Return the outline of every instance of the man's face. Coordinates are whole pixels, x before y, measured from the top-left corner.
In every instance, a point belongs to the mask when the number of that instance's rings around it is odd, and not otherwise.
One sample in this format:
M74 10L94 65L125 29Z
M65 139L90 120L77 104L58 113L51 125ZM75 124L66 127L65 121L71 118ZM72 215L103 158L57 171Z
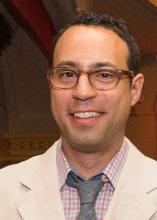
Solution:
M58 125L59 126L64 144L78 151L89 152L94 152L101 149L110 147L115 144L121 144L124 135L125 129L131 106L135 104L139 99L141 88L141 82L138 87L135 85L130 86L129 78L121 79L115 88L105 91L96 89L91 86L88 80L88 76L84 74L80 76L77 86L72 89L55 89L50 86L51 98L51 105L53 114ZM70 28L62 35L57 44L54 52L53 67L65 65L70 68L74 66L85 72L90 72L93 68L99 64L104 65L109 65L113 66L117 69L121 69L128 70L127 62L128 58L128 48L125 42L117 35L112 31L101 27L89 26L82 26L75 26ZM133 84L137 83L138 78Z

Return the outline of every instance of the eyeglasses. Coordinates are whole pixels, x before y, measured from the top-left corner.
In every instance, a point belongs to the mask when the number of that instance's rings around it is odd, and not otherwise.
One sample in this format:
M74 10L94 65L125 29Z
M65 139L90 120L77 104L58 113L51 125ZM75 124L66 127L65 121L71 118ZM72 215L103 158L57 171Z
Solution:
M74 88L77 84L80 76L86 74L90 83L95 89L102 90L108 90L114 88L119 82L122 78L129 78L131 81L135 75L134 72L127 70L120 70L108 68L107 67L94 70L86 72L73 68L69 67L56 67L48 70L49 80L53 87L53 88L60 89L70 89Z

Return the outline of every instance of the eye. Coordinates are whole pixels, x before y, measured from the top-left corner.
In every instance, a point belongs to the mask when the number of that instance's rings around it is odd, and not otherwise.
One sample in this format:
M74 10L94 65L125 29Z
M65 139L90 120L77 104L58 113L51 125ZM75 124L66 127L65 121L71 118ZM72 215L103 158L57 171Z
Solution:
M73 78L77 77L77 73L73 70L67 69L58 69L56 72L56 73L58 77L58 78L62 79L67 78L68 79L69 78Z
M98 75L99 77L106 78L112 78L116 75L111 71L107 70L103 70L99 72Z
M102 69L104 70L100 70L96 71L94 75L95 75L95 77L99 78L101 80L111 80L115 78L115 74L114 71L110 70L108 70Z
M62 75L62 76L69 77L75 77L76 73L70 70L67 70L63 72Z
M57 70L56 68L55 78L58 82L67 84L68 83L72 83L76 81L77 81L78 74L77 73L77 72L71 69L65 68L58 68Z

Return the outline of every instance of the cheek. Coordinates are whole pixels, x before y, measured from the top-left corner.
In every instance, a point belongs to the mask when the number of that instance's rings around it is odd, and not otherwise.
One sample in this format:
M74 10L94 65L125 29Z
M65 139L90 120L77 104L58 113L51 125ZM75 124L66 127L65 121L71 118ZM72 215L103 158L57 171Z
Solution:
M122 114L126 112L124 111L130 111L131 105L131 95L129 91L127 90L129 89L123 89L125 90L121 90L114 92L109 92L105 99L106 101L106 107L109 112L113 112L115 114L122 113ZM104 104L105 106L105 103Z
M62 109L60 105L61 105L59 96L58 96L56 92L52 91L51 94L51 108L54 116L56 117L57 114L58 116L59 108L61 108Z
M105 91L105 93L103 94L99 94L99 102L102 106L104 108L108 111L107 112L109 111L116 110L118 106L122 100L122 99L121 95L116 92L112 91Z
M59 117L57 116L62 115L63 111L64 112L68 105L68 98L65 92L62 91L64 90L52 90L51 93L51 108L53 113L55 117Z

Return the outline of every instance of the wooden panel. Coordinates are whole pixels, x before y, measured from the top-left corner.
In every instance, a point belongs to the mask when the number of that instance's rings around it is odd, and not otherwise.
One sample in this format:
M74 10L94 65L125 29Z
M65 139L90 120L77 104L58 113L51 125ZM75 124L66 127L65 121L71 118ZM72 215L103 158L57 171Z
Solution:
M84 10L100 14L108 13L118 18L121 18L125 20L129 29L135 37L142 51L147 54L156 54L157 52L157 8L153 7L145 0L117 0L113 1L107 0L98 0L100 1L94 0L77 0L78 7L83 10Z

